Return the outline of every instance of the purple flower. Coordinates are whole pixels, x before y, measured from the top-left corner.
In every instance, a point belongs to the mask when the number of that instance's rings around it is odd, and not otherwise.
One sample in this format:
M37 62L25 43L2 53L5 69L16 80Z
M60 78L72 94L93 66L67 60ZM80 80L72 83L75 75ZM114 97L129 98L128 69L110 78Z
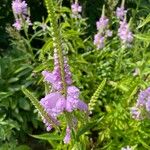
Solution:
M88 107L87 104L80 100L79 100L77 104L77 108L80 110L84 111L88 111Z
M71 5L72 12L75 16L76 15L82 11L82 7L76 2Z
M71 131L69 127L70 126L67 126L66 131L66 135L64 139L64 143L67 144L70 142L71 138Z
M22 24L20 19L17 19L15 23L12 25L19 31L20 31L22 27Z
M133 118L137 120L141 119L141 113L140 109L136 107L132 107L131 110L131 114Z
M104 47L104 42L105 38L99 33L97 33L94 37L94 45L96 45L97 49L100 49Z
M143 119L143 118L148 116L146 115L150 113L150 87L145 90L139 92L141 93L139 93L137 101L135 107L132 107L131 112L131 113L133 117L133 118L138 119Z
M25 1L18 0L14 0L12 3L12 8L15 18L16 22L12 25L18 30L19 30L23 29L21 28L23 25L27 25L27 27L33 24L31 23L29 15L28 13L27 4Z
M150 95L149 98L146 103L146 109L149 113L150 111Z
M56 93L51 93L47 95L43 98L41 99L40 103L48 114L51 119L53 119L53 121L57 124L58 124L57 117L60 114L64 111L65 107L65 98L58 92L54 92ZM44 117L43 120L43 121L49 130L52 128L52 125L48 123L45 119Z
M129 29L129 27L126 21L124 20L125 21L120 21L120 26L118 30L118 35L123 43L126 44L128 44L132 42L133 41L133 37L132 33Z
M79 96L80 92L78 88L74 86L69 86L67 90L68 96L75 98L79 98Z
M14 14L19 15L23 14L21 15L27 15L27 5L25 1L18 0L14 0L12 3L12 7Z
M107 30L106 32L106 36L109 37L113 36L112 35L112 31L111 30Z
M96 22L97 30L103 30L107 27L109 20L110 19L108 19L104 16L103 16L99 19L100 20Z
M40 102L44 109L46 111L50 118L51 119L59 125L59 123L57 119L58 116L64 112L72 112L78 109L79 110L84 111L88 111L88 106L84 102L79 99L79 96L80 92L78 88L72 85L72 80L71 76L72 76L70 71L68 62L65 56L63 57L64 69L65 80L67 91L67 93L62 93L62 89L63 89L62 85L61 72L59 63L59 59L56 48L54 51L54 69L52 72L44 71L42 73L43 77L44 75L44 80L51 84L52 86L52 93L49 94L42 98ZM71 132L69 127L67 127L66 131L66 135L64 139L64 143L69 143L69 142L71 138ZM77 122L76 118L69 118L70 122L68 122L71 127L75 127L75 126ZM47 130L48 131L50 131L52 127L52 124L49 124L46 119L47 118L43 118L43 122L45 123Z
M121 20L124 20L124 18L127 12L127 10L124 10L124 7L117 7L116 14L117 18Z

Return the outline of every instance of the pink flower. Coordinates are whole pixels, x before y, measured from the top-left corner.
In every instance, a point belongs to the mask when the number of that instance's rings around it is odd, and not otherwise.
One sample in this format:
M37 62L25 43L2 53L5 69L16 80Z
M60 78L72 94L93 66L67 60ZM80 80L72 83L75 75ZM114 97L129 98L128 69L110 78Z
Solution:
M100 20L96 22L97 30L101 30L100 29L102 30L106 28L108 24L109 20L110 19L108 19L104 16L103 16L99 19Z
M129 27L126 21L124 20L125 21L120 21L120 26L118 30L118 35L123 43L126 44L131 43L133 40L133 35L129 28Z
M118 19L123 20L127 12L127 10L124 10L124 7L117 7L116 14L116 15Z
M22 27L21 20L19 19L17 19L15 23L12 25L19 31L20 31Z
M25 1L18 0L14 0L12 3L12 7L14 14L20 15L21 14L26 15L27 13L27 5Z
M104 47L104 42L105 38L99 33L97 33L94 37L94 45L96 45L97 49L100 49Z
M66 135L64 139L64 143L67 144L70 142L71 138L71 131L69 127L70 126L67 126L66 131Z
M82 7L76 2L75 3L71 5L72 12L75 16L76 15L82 11Z

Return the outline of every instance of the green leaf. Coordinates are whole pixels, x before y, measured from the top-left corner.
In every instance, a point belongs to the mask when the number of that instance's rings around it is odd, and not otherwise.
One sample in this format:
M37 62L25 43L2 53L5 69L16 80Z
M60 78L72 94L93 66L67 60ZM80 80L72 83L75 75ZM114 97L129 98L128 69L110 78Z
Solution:
M0 100L4 99L14 94L12 93L14 92L0 92Z
M92 122L87 123L87 124L82 127L81 126L77 133L77 137L76 135L77 139L79 139L79 137L83 134L88 131L99 123L103 118L102 116L100 119Z
M150 42L150 34L136 34L135 37L140 40Z
M137 28L138 29L146 25L146 24L150 22L150 13L143 21Z
M46 134L35 135L31 135L32 137L43 140L49 140L47 141L52 140L61 140L64 138L62 136L53 134L51 133L52 134L48 133L44 133Z
M24 109L25 110L30 110L30 105L26 99L21 98L20 100L19 98L19 104L20 108Z

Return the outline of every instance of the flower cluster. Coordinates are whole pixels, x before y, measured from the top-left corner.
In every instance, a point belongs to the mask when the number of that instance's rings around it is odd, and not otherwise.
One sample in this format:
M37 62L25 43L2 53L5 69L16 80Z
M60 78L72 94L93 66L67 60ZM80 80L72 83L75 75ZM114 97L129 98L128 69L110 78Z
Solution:
M148 116L150 112L150 87L148 88L147 89L143 91L139 91L141 92L139 93L137 101L135 106L131 108L131 114L133 118L137 120L144 119L144 117L148 117Z
M52 89L51 93L50 93L43 98L42 98L40 102L41 104L44 108L47 113L53 120L56 124L59 124L59 122L57 119L58 116L64 112L69 112L67 113L74 112L72 111L79 109L77 110L87 111L88 109L87 105L82 101L79 99L80 92L78 88L72 85L71 73L69 67L66 57L64 57L64 67L65 77L65 81L67 88L67 93L65 97L62 93L62 91L63 87L61 79L61 75L59 61L57 53L57 51L55 48L54 53L54 68L53 72L44 71L42 72L45 81L51 84L52 88ZM66 131L66 136L64 139L64 143L69 143L70 139L70 134L71 132L70 125L68 125ZM45 118L43 118L43 122L44 122L47 128L47 131L50 131L52 127L52 124L49 124ZM75 118L73 118L72 121L73 122ZM75 124L74 123L70 123L73 124Z
M118 35L120 38L123 44L128 44L132 42L133 41L133 37L132 32L131 32L127 23L126 20L122 20L124 21L120 21L120 26L118 30Z
M27 3L24 1L18 0L14 0L12 3L12 8L15 18L15 23L13 25L18 31L22 29L20 28L22 28L23 24L28 25L26 26L32 25L32 24L30 20L30 16L28 12Z
M132 150L132 147L131 149L128 145L126 148L121 148L121 150Z
M71 8L73 16L74 18L78 17L76 18L80 17L79 12L80 14L82 10L82 6L79 5L77 1L71 5Z
M125 16L126 16L127 10L124 10L124 6L120 6L122 7L117 7L116 11L116 15L118 19L123 20L124 20Z
M94 45L98 48L96 49L100 49L104 47L105 43L104 43L106 38L109 37L113 36L112 35L112 30L111 32L108 28L108 25L109 19L105 17L104 13L103 13L100 19L98 19L100 20L96 22L96 25L98 33L96 35L95 33L94 40Z
M127 10L124 9L124 4L122 3L121 7L117 7L116 14L116 15L120 22L119 25L120 23L118 31L118 35L123 44L128 46L133 40L133 35L129 28L129 26L126 20L126 16Z

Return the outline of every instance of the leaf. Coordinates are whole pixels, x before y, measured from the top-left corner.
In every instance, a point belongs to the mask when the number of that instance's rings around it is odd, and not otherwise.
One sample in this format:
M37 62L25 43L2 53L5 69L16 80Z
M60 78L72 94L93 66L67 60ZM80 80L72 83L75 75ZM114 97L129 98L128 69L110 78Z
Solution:
M64 138L62 136L48 133L44 133L46 134L35 135L31 135L32 137L43 140L61 140Z
M28 111L29 109L30 111L30 105L26 99L21 98L20 100L19 98L19 104L20 108L21 108Z
M137 28L138 29L146 25L146 24L150 22L150 13L143 21Z
M149 150L150 150L150 146L145 143L141 138L139 138L139 142L143 145L143 147Z
M77 137L78 140L79 138L82 134L83 134L88 131L99 123L103 118L102 116L99 120L88 123L82 127L81 127L77 133L76 137Z
M4 99L14 94L12 93L14 92L0 92L0 100Z
M140 40L150 42L150 34L136 34L135 37Z

